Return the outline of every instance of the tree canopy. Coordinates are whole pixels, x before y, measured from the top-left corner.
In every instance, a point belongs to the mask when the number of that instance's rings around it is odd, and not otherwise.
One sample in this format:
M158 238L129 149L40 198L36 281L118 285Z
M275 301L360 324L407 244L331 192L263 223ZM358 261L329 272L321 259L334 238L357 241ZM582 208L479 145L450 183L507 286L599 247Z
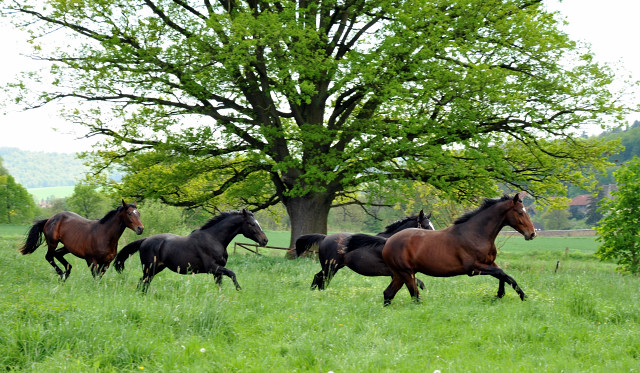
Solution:
M96 171L115 165L127 174L117 187L137 198L152 197L177 206L219 206L225 202L260 208L283 202L292 222L292 242L299 234L326 231L327 214L332 205L367 202L370 196L401 197L406 180L430 185L434 192L462 200L497 194L497 184L539 195L563 193L566 182L587 185L592 174L608 165L603 155L617 150L617 144L575 136L581 125L597 123L624 110L610 90L613 71L597 64L559 29L557 16L546 11L540 0L421 0L417 1L379 0L264 1L254 0L159 0L41 1L4 0L13 21L38 34L63 33L72 41L51 49L40 43L34 54L51 63L52 80L33 106L67 98L74 106L67 117L87 125L88 136L105 135L100 148L88 156ZM18 95L18 101L34 97Z

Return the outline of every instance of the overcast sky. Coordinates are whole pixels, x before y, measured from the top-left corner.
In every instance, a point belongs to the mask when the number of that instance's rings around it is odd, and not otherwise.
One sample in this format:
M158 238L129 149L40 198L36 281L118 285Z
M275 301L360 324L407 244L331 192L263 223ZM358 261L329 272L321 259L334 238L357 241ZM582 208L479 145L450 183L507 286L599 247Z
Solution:
M555 0L546 2L549 9L560 11L569 23L564 29L575 40L588 42L599 61L614 64L633 76L634 80L640 80L640 46L637 40L638 31L636 26L640 15L640 0L565 0L561 2ZM53 106L24 112L10 107L0 108L0 147L16 147L24 150L54 152L74 152L88 150L95 139L80 139L84 133L84 128L66 122L58 117L59 107ZM0 60L0 85L10 81L20 72L38 64L21 55L30 52L25 35L12 29L7 23L6 19L0 19L0 48L3 56ZM627 117L629 122L640 118L640 114ZM634 102L640 102L640 98L633 98Z

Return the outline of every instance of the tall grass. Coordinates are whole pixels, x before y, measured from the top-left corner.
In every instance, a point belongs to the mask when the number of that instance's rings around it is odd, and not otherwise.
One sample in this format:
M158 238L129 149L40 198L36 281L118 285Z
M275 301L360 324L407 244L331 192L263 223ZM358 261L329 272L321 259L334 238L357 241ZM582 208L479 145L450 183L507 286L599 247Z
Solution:
M549 371L610 371L625 372L637 370L640 357L640 279L616 274L612 263L602 263L592 258L593 239L543 239L526 242L520 237L501 242L498 263L517 280L529 298L523 303L511 288L503 299L496 300L497 280L487 277L430 278L419 274L426 284L421 303L415 305L404 288L389 307L382 307L382 293L389 279L361 277L346 268L338 273L327 290L321 292L308 290L314 273L321 267L313 259L286 260L280 255L231 254L227 266L236 273L243 290L237 292L226 277L218 288L210 275L181 276L167 270L156 276L146 296L135 290L141 271L137 255L130 259L122 275L110 269L101 280L95 281L81 259L71 258L74 269L65 284L58 281L41 248L28 257L17 254L18 237L0 238L0 315L4 323L0 330L0 370L51 372L215 371L338 372L422 371L426 372Z

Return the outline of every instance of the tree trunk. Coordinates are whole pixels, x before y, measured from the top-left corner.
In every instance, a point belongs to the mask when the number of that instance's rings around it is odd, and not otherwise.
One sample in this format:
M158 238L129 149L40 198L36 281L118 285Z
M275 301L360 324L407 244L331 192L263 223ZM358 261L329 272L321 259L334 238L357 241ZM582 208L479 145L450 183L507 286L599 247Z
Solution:
M306 196L290 198L286 200L286 208L291 224L291 235L289 247L294 249L296 239L305 234L316 233L327 234L327 225L328 215L332 201L331 196L327 193L314 193Z

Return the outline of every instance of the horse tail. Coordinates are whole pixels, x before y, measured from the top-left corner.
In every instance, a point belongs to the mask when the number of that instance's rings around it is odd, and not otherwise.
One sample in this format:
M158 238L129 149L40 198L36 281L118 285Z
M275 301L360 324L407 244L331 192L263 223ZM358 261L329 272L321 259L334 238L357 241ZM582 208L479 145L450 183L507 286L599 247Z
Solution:
M319 243L327 236L323 234L306 234L308 235L303 235L299 237L296 241L296 248L295 250L298 257L315 245L319 245Z
M44 227L48 219L42 219L44 220L39 220L34 223L27 233L24 245L19 249L22 255L30 254L36 250L43 242L43 233Z
M117 255L114 261L114 266L117 272L121 273L124 269L124 263L130 256L139 251L142 244L147 238L143 238L135 241L125 246Z
M386 242L386 238L378 236L374 236L366 234L353 234L348 240L343 248L343 252L347 253L357 249L364 248L368 249L375 248L383 248Z

